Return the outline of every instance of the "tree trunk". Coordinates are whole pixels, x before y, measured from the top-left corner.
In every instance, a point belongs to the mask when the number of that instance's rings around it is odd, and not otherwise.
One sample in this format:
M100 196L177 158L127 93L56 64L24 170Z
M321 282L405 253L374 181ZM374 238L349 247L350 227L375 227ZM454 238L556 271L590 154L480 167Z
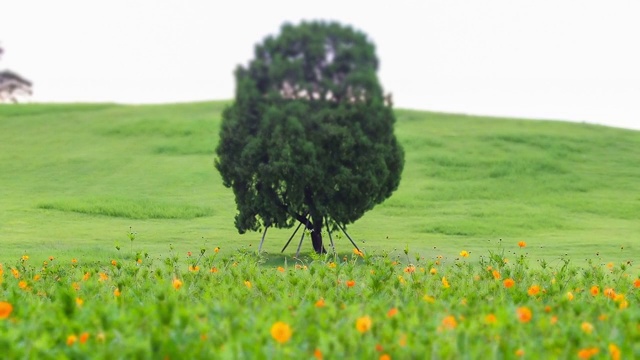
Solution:
M311 236L312 244L314 249L317 254L323 254L327 253L323 245L322 236L322 231L323 221L321 216L317 218L313 218L313 231L311 232Z

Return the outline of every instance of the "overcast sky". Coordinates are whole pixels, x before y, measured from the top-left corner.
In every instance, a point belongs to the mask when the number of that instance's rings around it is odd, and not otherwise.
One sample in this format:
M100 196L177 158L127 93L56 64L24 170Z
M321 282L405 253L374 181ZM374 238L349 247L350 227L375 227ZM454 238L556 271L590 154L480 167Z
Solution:
M133 0L0 0L0 42L5 49L0 68L10 68L34 82L34 101L149 103L220 99L232 99L235 84L232 73L237 64L246 64L252 55L254 45L267 35L276 33L284 21L296 23L303 19L337 20L365 31L376 45L381 64L379 76L386 91L392 92L396 107L475 114L583 121L640 129L640 0L546 0L524 1L513 0L365 1L293 1Z

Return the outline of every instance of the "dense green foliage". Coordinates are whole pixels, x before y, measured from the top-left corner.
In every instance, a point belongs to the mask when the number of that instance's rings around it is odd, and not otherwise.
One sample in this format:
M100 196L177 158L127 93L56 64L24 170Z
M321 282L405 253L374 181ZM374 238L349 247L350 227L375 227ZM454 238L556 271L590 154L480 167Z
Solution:
M312 261L286 263L277 267L263 264L253 251L219 252L213 248L194 249L193 253L170 253L165 257L146 256L140 253L101 258L100 262L88 262L81 258L62 262L53 251L46 257L23 256L0 267L0 341L3 358L197 359L253 359L376 358L386 355L394 359L425 358L451 359L560 358L595 358L631 359L640 357L640 278L626 263L619 264L574 266L568 258L554 265L546 263L530 265L524 247L493 243L488 246L490 252L466 257L465 251L424 256L409 251L399 258L385 255L350 255L337 260L330 256L315 256Z
M234 190L238 211L235 223L240 233L262 227L288 228L300 221L310 230L314 249L319 253L323 251L321 232L329 222L344 226L358 220L366 212L389 197L398 187L403 166L403 152L393 133L395 118L392 109L384 104L383 93L376 75L377 63L373 47L364 34L334 23L303 23L299 26L285 25L278 37L270 37L256 47L255 56L247 68L240 67L236 72L236 96L234 104L224 112L216 164L226 186Z
M579 263L598 254L606 261L635 260L640 244L640 222L636 221L640 206L640 132L593 125L543 121L527 121L400 110L396 110L395 132L406 153L401 185L391 198L367 213L348 229L364 252L410 248L422 254L455 252L463 247L473 254L486 252L487 240L517 241L522 238L537 245L527 248L530 258L556 262L566 254ZM250 244L256 249L261 237L256 234L239 235L233 224L235 209L233 194L224 186L212 162L223 110L228 101L173 105L127 106L108 104L30 104L0 106L0 262L11 262L27 251L32 256L48 257L53 250L66 262L72 255L92 262L116 255L115 246L130 228L137 232L136 245L153 254L165 255L170 243L181 253L210 244L227 250ZM263 250L271 254L278 253L292 231L273 229L268 232ZM351 251L350 243L344 239L334 239L339 252ZM204 210L206 217L194 217L193 207ZM295 253L295 246L287 249L285 256Z

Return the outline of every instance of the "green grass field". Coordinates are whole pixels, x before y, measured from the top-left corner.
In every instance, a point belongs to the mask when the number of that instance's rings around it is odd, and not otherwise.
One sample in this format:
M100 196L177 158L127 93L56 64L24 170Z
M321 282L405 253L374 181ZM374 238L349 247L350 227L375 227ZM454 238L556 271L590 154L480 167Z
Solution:
M526 240L530 257L554 262L567 254L576 262L602 258L602 262L631 260L640 246L640 132L574 123L504 119L397 110L396 134L406 150L406 163L400 187L394 195L347 229L366 251L390 251L398 254L406 246L425 255L456 255L462 248L476 254L503 241ZM224 249L258 247L260 233L238 234L233 225L235 206L232 192L223 186L213 163L223 101L172 105L124 106L107 104L75 105L20 105L0 106L0 262L12 261L27 253L34 258L53 256L99 260L117 254L116 245L129 246L127 236L130 229L137 233L134 248L156 254L167 254L171 243L178 253L219 246ZM271 254L278 254L292 230L269 230L264 249ZM337 246L341 254L352 251L347 239L341 239ZM290 246L286 253L293 254L296 246ZM308 242L302 251L311 251Z
M238 235L233 225L235 206L232 191L223 187L213 163L223 101L190 104L149 106L87 105L21 105L0 107L0 358L205 359L485 359L625 359L640 358L640 264L635 262L640 243L640 132L572 123L510 120L399 110L396 131L407 155L401 186L391 198L348 229L365 253L354 253L345 237L336 240L340 256L309 254L312 246L304 244L305 257L294 259L295 243L283 256L277 255L292 229L268 231L264 254L256 254L260 233Z

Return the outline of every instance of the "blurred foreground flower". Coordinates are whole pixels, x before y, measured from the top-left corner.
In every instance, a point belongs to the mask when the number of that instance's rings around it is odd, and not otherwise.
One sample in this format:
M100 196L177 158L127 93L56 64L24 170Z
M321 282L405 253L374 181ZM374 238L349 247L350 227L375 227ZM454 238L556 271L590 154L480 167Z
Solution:
M292 335L292 330L288 324L280 321L278 321L272 325L270 332L273 339L282 344L288 342Z

